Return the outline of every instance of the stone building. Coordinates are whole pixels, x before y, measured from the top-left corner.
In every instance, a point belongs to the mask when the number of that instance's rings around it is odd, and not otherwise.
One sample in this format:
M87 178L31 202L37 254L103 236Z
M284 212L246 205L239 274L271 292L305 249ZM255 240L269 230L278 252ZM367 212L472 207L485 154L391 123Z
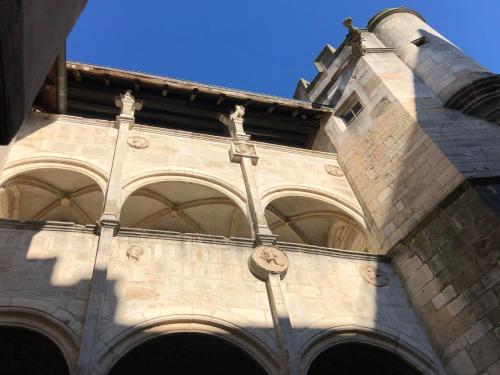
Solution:
M312 82L300 80L293 100L132 72L68 62L63 87L55 91L50 73L29 114L5 153L0 174L0 366L10 374L152 374L165 372L195 374L452 374L500 374L500 178L500 80L427 25L421 15L404 7L376 13L365 30L356 28L348 18L344 23L349 32L338 50L326 45L315 62L319 72Z

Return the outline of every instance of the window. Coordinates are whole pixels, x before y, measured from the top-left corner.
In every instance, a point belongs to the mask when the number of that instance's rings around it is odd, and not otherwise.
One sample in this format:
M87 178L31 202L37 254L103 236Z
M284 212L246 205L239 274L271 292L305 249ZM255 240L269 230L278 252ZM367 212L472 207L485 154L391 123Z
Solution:
M337 112L337 116L341 117L348 126L355 118L359 116L363 109L363 107L355 93L352 93L348 99L342 104Z
M412 41L412 45L413 44L418 47L419 47L425 44L427 41L425 37L422 37L418 38Z

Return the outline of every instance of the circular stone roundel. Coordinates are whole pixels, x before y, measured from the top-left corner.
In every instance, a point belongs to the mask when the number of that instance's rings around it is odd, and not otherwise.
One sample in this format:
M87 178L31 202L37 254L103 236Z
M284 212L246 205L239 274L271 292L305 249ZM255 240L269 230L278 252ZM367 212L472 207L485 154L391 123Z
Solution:
M267 279L269 274L279 274L283 278L288 268L288 258L284 252L273 246L263 245L256 247L249 260L249 267L251 272L259 279Z

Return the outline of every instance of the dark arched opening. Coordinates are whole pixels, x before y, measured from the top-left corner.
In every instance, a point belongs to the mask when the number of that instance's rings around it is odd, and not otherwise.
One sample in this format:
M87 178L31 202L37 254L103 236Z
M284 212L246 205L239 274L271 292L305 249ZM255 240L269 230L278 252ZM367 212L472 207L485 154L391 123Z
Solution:
M45 336L34 331L22 328L12 327L0 327L0 373L4 375L18 375L22 374L39 375L69 375L68 367L65 359L62 353L55 343Z
M225 340L212 335L193 333L175 333L161 336L147 341L131 350L115 364L109 375L141 375L172 374L207 375L223 375L227 374L250 375L265 375L266 373L260 365L247 353L235 345Z
M421 373L404 360L395 354L388 351L371 345L355 343L346 343L333 346L320 353L315 359L309 368L308 375L324 375L328 374L345 375L363 374L380 375L421 375Z

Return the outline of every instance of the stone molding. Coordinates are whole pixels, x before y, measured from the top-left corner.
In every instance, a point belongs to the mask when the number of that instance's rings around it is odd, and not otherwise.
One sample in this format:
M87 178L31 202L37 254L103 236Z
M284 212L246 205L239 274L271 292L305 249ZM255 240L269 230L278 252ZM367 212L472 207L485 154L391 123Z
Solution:
M326 349L335 345L351 342L360 342L382 348L395 353L406 360L424 374L433 375L445 375L445 372L436 356L425 347L405 335L390 328L381 325L373 326L373 322L356 319L349 319L345 321L322 321L322 326L329 327L313 335L304 340L297 339L302 342L299 352L301 355L301 362L304 366L305 374L316 357Z
M182 241L232 246L247 248L252 248L255 242L254 238L240 238L236 237L228 238L223 236L199 234L185 233L157 230L134 228L121 227L117 233L117 237ZM390 261L387 256L375 254L358 252L310 245L282 242L278 241L276 244L283 252L298 252L343 258L385 262ZM75 232L91 234L95 234L95 225L89 224L85 226L67 222L43 221L36 222L32 221L20 221L5 219L0 219L0 228L4 229L23 230L39 230L66 232Z
M0 326L8 326L25 328L30 329L47 337L59 348L65 359L69 369L74 369L77 360L79 343L79 337L66 325L49 314L33 308L27 307L12 306L8 307L0 307Z
M174 315L147 320L127 329L119 328L119 331L107 333L107 337L101 337L106 345L97 355L95 370L97 375L107 374L118 360L126 354L129 350L145 340L171 333L188 332L197 332L216 336L232 343L250 355L270 374L279 374L280 360L268 341L263 335L256 330L250 331L231 322L210 316L193 314L195 315Z
M424 22L426 22L422 15L416 11L408 8L402 7L398 7L396 8L387 8L377 13L368 21L367 26L369 31L372 32L375 28L382 20L391 15L398 13L406 13L413 14Z

